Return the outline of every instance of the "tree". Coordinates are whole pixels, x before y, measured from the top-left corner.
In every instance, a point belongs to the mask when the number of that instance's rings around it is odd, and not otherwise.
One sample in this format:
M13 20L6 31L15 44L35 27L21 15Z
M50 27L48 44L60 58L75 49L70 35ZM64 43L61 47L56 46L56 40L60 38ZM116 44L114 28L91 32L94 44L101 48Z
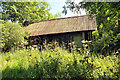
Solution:
M0 26L3 26L1 27L0 28L2 28L2 39L0 40L2 43L2 47L3 51L8 51L13 47L16 45L19 45L24 41L25 33L22 27L18 24L10 22L6 22L2 21L2 24L1 22Z
M39 2L2 2L2 10L3 8L2 15L2 20L7 20L5 21L12 20L10 21L14 22L18 21L20 23L24 23L24 21L28 21L32 23L32 22L36 22L44 20L49 20L54 18L54 17L50 12L49 14L50 9L49 4L47 2L43 1Z
M59 18L63 17L62 16L60 12L59 12L54 15L54 19Z
M120 13L120 6L119 2L111 2L113 3L109 2L80 2L79 4L75 4L75 3L70 1L70 2L65 3L67 4L67 8L68 8L73 11L75 12L77 12L75 11L80 12L79 8L86 9L87 14L92 15L96 15L98 30L93 32L94 35L96 35L96 40L94 46L94 52L99 53L104 53L102 54L109 53L110 53L115 50L118 50L120 45L120 29L119 25L120 17L119 19Z

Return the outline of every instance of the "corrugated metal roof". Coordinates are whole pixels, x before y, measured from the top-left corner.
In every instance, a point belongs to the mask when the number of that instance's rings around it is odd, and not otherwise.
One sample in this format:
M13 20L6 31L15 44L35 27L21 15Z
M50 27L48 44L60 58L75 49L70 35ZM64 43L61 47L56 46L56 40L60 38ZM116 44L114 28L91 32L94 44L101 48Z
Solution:
M74 17L62 18L56 19L45 21L43 21L31 24L24 29L27 30L25 29L30 30L31 34L30 36L32 36L45 35L50 34L63 33L70 32L81 31L92 30L96 30L96 28L94 28L94 25L96 25L96 17L95 17L91 20L90 20L88 15L83 15L85 16L78 16Z

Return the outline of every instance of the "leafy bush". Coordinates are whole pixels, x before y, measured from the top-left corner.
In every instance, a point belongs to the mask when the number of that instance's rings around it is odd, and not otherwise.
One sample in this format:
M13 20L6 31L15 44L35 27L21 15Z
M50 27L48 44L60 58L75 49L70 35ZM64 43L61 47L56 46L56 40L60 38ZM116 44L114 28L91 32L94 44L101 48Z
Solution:
M67 8L68 8L73 12L79 13L81 8L86 10L86 13L92 16L92 15L96 15L96 19L97 25L96 24L97 30L98 31L94 31L93 34L94 34L96 38L95 40L95 44L93 46L94 50L94 54L95 53L99 54L98 53L106 55L108 55L117 50L120 48L119 46L120 46L120 20L119 16L120 12L120 4L117 2L112 2L114 3L108 2L91 2L93 3L87 2L79 2L79 4L76 4L74 1L70 0L72 1L68 0L70 1L66 1L66 6L64 6L64 8L63 13L67 14Z
M24 42L24 38L25 34L22 27L18 24L10 22L4 22L0 25L2 25L2 47L4 51L9 50L13 47L21 44L22 42L23 40Z
M120 33L119 20L120 20L119 17L120 12L119 10L120 4L118 3L108 3L105 2L101 3L85 3L88 4L86 7L89 12L91 13L89 14L96 14L97 23L98 27L97 26L98 31L92 32L96 34L94 35L98 35L95 37L97 37L94 45L94 52L99 53L101 53L105 55L110 54L116 50L118 50L120 45L120 36L119 38Z
M118 56L109 56L105 57L101 55L101 57L99 54L99 57L95 56L87 56L74 53L70 53L67 51L59 47L55 47L54 49L43 50L40 52L37 50L18 50L12 53L11 52L3 54L3 58L2 65L3 65L2 70L3 79L6 78L38 78L42 79L49 78L53 78L60 79L58 78L70 79L74 78L85 79L106 79L110 78L111 79L118 79L120 75L120 71L119 73L120 68L119 63L120 63L119 58Z

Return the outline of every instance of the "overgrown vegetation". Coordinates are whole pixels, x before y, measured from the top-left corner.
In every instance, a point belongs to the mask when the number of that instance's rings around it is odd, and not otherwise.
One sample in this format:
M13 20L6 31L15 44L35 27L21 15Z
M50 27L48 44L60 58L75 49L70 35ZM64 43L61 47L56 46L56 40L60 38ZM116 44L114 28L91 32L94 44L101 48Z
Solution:
M66 2L67 6L67 8L65 8L63 12L66 14L67 13L67 9L68 7L71 11L79 13L80 11L80 9L85 9L87 14L92 15L90 16L96 15L97 23L97 28L98 30L93 32L93 35L95 35L96 39L95 38L93 49L94 47L94 51L97 55L98 53L101 54L108 55L115 51L117 51L120 47L119 48L120 44L120 29L119 25L120 17L119 19L120 13L120 6L119 2L87 2L84 0L81 3L80 1L77 5L73 0L69 0L71 1Z
M89 45L87 50L85 45L83 45L84 49L81 50L79 54L76 50L75 46L71 43L69 45L70 52L66 49L64 44L60 46L55 42L53 43L55 44L48 44L44 43L42 48L40 52L39 50L26 49L22 45L23 40L24 42L25 33L20 25L15 23L11 23L14 22L19 21L19 23L23 23L24 20L30 20L30 22L35 22L41 20L48 20L54 17L49 13L49 9L45 10L45 7L49 7L47 3L43 3L41 2L42 5L45 5L40 8L39 8L37 3L32 3L28 4L27 2L23 3L5 2L2 4L4 9L2 12L6 11L3 14L2 20L6 20L6 21L10 20L13 22L2 22L0 29L0 31L2 27L2 48L4 52L3 51L0 55L1 58L1 54L2 56L2 60L0 57L0 61L2 62L2 77L3 79L8 78L6 79L12 78L16 79L20 78L24 78L28 79L33 78L45 79L46 78L57 79L61 78L62 79L111 79L115 80L116 79L120 79L120 65L119 67L120 61L120 55L113 55L113 50L118 50L120 45L119 40L120 42L120 36L119 17L119 12L120 4L116 3L80 3L81 5L82 6L76 5L78 7L75 7L74 2L70 3L71 8L76 10L81 8L85 8L89 14L96 14L98 26L98 31L95 31L94 33L96 37L92 50L90 50L90 46ZM36 9L41 10L39 15L36 11ZM36 4L37 8L32 7ZM108 54L105 56L101 54L103 54ZM29 12L27 8L31 10ZM55 16L59 16L61 14L59 14ZM33 14L34 10L36 12ZM47 14L43 14L41 12L45 13ZM21 48L19 47L23 47L23 49ZM25 11L27 10L28 12Z
M77 54L77 52L71 53L66 50L57 46L52 49L47 48L46 50L42 50L41 52L38 50L22 49L24 50L17 50L13 52L3 53L2 59L3 57L2 64L2 73L3 79L8 78L28 78L38 78L43 79L47 78L56 79L62 78L63 79L100 79L119 79L120 73L120 69L119 62L120 64L119 58L120 57L115 55L113 56L108 56L104 57L103 55L99 55L98 57L94 55Z
M1 43L2 41L2 47L3 51L10 51L11 49L12 48L17 46L18 48L18 45L21 46L21 43L24 41L25 33L23 29L19 24L15 23L2 21L1 25L0 23L2 30L2 38Z

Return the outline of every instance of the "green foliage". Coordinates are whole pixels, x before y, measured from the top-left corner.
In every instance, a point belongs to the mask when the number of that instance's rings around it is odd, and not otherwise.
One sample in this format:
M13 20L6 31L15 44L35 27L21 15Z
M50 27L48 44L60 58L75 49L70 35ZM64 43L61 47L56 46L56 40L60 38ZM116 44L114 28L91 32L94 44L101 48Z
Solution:
M62 18L62 16L60 12L58 12L58 13L54 15L55 20L57 18Z
M120 40L119 36L120 32L119 22L120 18L119 19L120 13L120 5L118 1L118 3L116 2L111 2L113 3L109 2L81 2L78 4L73 3L75 2L67 2L68 8L74 11L80 11L80 8L86 9L87 14L94 15L96 15L97 22L98 28L97 26L98 30L98 31L93 32L94 35L95 33L96 39L94 46L94 51L97 53L101 53L105 54L106 53L110 53L114 51L114 50L118 50L120 45Z
M38 78L43 79L47 78L58 79L62 78L63 79L70 79L74 78L85 79L118 79L120 75L119 70L120 69L119 64L120 62L118 56L110 56L104 57L99 55L99 57L95 56L86 56L83 54L84 55L70 53L67 51L59 47L56 47L53 49L42 50L40 53L38 50L18 50L14 52L11 52L3 54L2 58L2 78L23 78Z
M120 4L118 3L101 3L97 4L96 2L96 6L100 8L96 8L99 10L97 12L96 10L97 20L98 23L97 23L99 27L98 28L98 33L99 35L97 39L96 38L96 42L94 46L95 51L97 52L106 53L104 52L108 53L111 53L111 51L119 49L119 47L120 43L119 45L120 38L119 40L118 36L120 32L119 23L118 25L120 10L119 12ZM97 47L95 46L99 46L99 48ZM95 12L94 13L95 15Z
M49 4L47 2L43 1L39 2L2 2L2 8L3 10L2 15L2 19L5 20L10 20L13 22L19 21L17 22L22 23L24 22L24 20L32 22L36 22L44 20L49 20L54 18L54 16L49 12L50 10Z
M1 24L2 32L2 45L3 51L9 50L13 47L21 44L22 42L23 40L24 42L24 38L25 34L22 27L18 24L10 22L4 22Z

